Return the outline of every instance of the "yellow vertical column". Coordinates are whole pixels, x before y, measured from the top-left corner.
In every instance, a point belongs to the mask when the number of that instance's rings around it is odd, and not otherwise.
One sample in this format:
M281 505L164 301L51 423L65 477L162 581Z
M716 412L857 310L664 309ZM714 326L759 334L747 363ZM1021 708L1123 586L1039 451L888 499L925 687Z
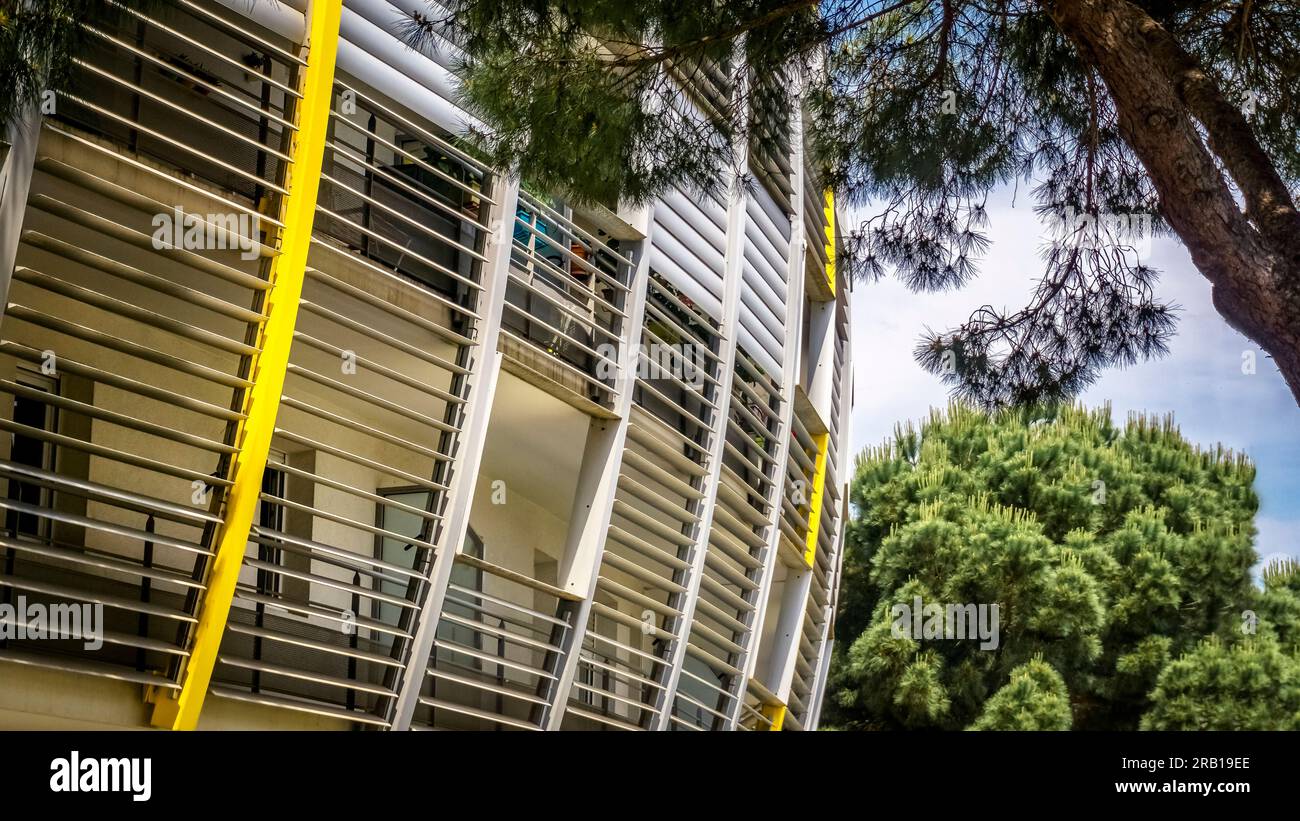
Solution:
M811 568L814 562L822 509L824 502L825 481L826 477L829 440L829 433L824 433L814 437L818 450L814 466L814 474L809 505L809 525L806 538L805 562Z
M783 704L764 704L761 709L763 715L771 722L768 727L768 731L781 731L783 727L783 723L787 712L787 707Z
M315 213L332 99L342 0L310 0L307 15L307 56L298 90L302 96L296 111L296 132L292 141L280 216L284 227L280 237L280 252L273 261L269 276L271 285L264 307L265 319L251 369L252 386L246 394L243 410L246 415L235 440L239 449L232 461L232 485L215 542L217 548L202 601L193 644L181 678L182 689L176 699L161 694L155 704L152 724L173 729L195 729L206 696L229 614L250 530L255 515L286 374L302 291Z
M836 226L835 219L836 213L833 190L828 188L824 193L824 210L826 223L825 234L825 249L827 258L826 275L831 294L835 295L836 281Z

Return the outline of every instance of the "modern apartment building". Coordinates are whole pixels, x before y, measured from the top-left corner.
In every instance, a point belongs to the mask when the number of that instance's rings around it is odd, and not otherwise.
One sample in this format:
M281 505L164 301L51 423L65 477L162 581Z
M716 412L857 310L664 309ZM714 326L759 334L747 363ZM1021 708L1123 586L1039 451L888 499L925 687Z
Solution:
M798 110L774 137L738 147L752 180L717 197L681 189L640 209L575 208L477 161L459 138L470 118L454 101L455 31L423 54L400 42L397 22L411 0L175 0L173 9L141 13L104 3L113 15L82 21L89 36L70 88L55 89L4 144L0 266L7 286L0 329L0 728L814 730L829 660L846 506L848 419L852 398L847 281L836 275L835 204L805 161ZM52 626L59 605L79 605L82 632Z

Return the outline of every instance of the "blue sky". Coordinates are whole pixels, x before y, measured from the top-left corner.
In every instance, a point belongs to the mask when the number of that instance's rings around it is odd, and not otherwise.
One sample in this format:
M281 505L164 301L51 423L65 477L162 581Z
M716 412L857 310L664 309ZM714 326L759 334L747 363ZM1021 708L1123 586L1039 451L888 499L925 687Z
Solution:
M1112 368L1080 398L1091 407L1110 400L1114 417L1121 422L1130 411L1173 412L1185 438L1207 447L1219 442L1250 455L1257 467L1256 490L1261 500L1256 548L1263 559L1281 555L1300 556L1300 411L1272 361L1222 319L1211 304L1211 289L1176 239L1156 239L1147 262L1163 274L1157 291L1162 299L1180 305L1178 330L1166 357L1122 370ZM961 323L973 309L985 303L1014 309L1023 307L1042 268L1038 253L1046 236L1023 185L1014 207L1010 188L990 198L988 234L992 244L983 262L979 279L958 292L914 295L892 279L856 286L852 303L856 392L851 435L853 452L888 438L896 422L925 416L931 406L946 406L948 393L937 378L920 369L912 357L912 348L925 327L944 331ZM1243 351L1255 351L1256 373L1242 374Z

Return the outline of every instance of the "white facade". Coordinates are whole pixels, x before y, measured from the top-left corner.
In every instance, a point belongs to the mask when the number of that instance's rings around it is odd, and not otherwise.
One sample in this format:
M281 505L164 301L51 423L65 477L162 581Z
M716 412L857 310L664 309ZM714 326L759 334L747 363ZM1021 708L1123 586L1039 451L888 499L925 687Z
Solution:
M303 46L322 0L249 4L227 0L111 23L95 21L80 81L41 123L25 205L7 203L3 231L18 234L8 304L0 324L0 476L6 520L0 543L0 600L102 604L105 647L92 652L69 640L0 641L0 727L162 726L197 691L203 728L546 729L815 729L829 658L847 492L848 417L852 402L847 283L834 275L835 211L806 166L800 142L751 188L716 197L675 189L644 210L573 209L530 191L456 147L467 117L454 103L454 34L429 56L409 50L394 35L401 2L345 0L336 44ZM275 370L269 316L285 317L292 208L309 116L304 80L328 52L334 77L301 297L292 299L283 391L260 404L248 400ZM199 246L154 241L160 221L180 210L211 222L241 214L258 227L253 245ZM261 481L227 615L219 600L223 538L239 520L236 486ZM273 425L265 468L241 474L231 466L253 459L248 430Z

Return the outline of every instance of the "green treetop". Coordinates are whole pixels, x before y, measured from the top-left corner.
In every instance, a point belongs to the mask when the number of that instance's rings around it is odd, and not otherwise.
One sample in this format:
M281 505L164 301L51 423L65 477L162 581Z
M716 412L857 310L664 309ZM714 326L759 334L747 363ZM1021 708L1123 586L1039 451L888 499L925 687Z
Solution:
M1300 587L1295 573L1275 567L1263 591L1252 585L1255 498L1252 463L1220 448L1203 451L1185 441L1171 419L1132 418L1122 428L1112 423L1109 407L1091 411L1071 406L986 412L955 404L920 425L899 427L893 440L858 457L851 493L856 515L848 528L836 650L825 724L849 728L1113 728L1206 726L1273 727L1293 719L1294 644L1300 633ZM982 649L980 640L933 639L894 629L894 605L912 605L918 595L925 603L998 605L1000 637L996 649ZM1210 719L1185 704L1200 697L1222 705ZM1235 668L1239 681L1214 674L1223 664Z

